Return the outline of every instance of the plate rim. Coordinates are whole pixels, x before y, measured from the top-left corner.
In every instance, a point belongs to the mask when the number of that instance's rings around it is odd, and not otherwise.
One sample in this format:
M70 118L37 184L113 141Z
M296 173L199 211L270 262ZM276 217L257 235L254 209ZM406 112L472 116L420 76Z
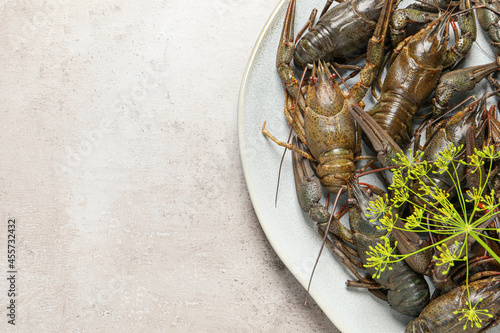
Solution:
M248 192L255 212L260 225L266 236L267 241L272 247L274 251L292 274L305 290L310 279L303 277L300 267L296 266L294 261L290 254L285 251L276 239L272 229L267 223L262 222L267 219L264 207L261 207L256 191L252 191L255 180L250 176L251 170L249 157L245 155L246 144L244 135L247 130L243 122L246 97L245 93L248 88L248 82L265 38L280 11L286 10L285 5L290 0L280 0L278 4L270 15L260 33L253 48L247 63L241 83L238 101L238 136L240 155L240 160L242 165ZM349 321L336 314L336 308L331 308L331 301L332 295L321 293L321 287L317 287L313 284L308 295L316 302L323 312L339 331L346 333L354 333L363 332L366 328L358 329L358 326L349 325ZM394 325L401 326L403 330L406 325L401 322L401 316L411 319L396 312L388 307L376 311L391 313L394 320ZM356 303L356 307L362 308L364 304ZM378 323L379 327L383 324ZM396 320L398 316L400 320Z
M260 33L256 41L249 58L241 82L238 100L238 135L240 155L240 159L243 169L245 180L252 205L260 225L266 236L266 238L279 258L285 265L290 272L294 279L298 281L305 289L306 287L303 282L299 279L295 268L288 259L288 257L276 243L273 237L269 236L269 229L265 223L262 223L262 212L260 206L256 204L255 194L248 190L250 181L248 180L249 175L248 171L249 167L245 158L242 147L244 145L243 130L243 105L245 98L244 93L246 89L249 75L254 65L257 53L268 30L278 14L288 0L280 0L276 7L270 15ZM325 303L320 296L315 293L312 287L309 295L317 303L321 310L340 332L351 333L352 329L344 325L344 322L340 321L329 313L329 311L325 311Z

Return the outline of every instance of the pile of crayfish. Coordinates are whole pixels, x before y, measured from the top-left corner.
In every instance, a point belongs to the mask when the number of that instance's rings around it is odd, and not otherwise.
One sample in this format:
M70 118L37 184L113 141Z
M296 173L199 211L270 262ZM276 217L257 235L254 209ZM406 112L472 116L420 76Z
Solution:
M300 206L317 224L324 243L340 258L357 280L347 282L348 286L366 288L376 296L388 301L393 310L415 318L408 323L406 332L483 332L500 323L500 122L497 118L500 84L495 78L500 66L500 55L490 63L464 68L463 63L477 36L476 17L496 53L500 53L500 0L423 0L401 9L397 0L346 0L334 6L329 0L315 25L315 9L296 40L294 34L296 0L290 0L278 48L276 66L285 88L285 115L296 136L289 142L278 141L263 125L262 132L274 142L291 150L297 195ZM384 188L361 182L359 178L371 173L380 178ZM481 96L469 94L483 79L487 82ZM336 207L341 195L348 195L347 205ZM366 98L376 99L374 105L364 111ZM362 156L362 142L372 152ZM339 221L347 213L349 227ZM330 205L330 194L336 197Z

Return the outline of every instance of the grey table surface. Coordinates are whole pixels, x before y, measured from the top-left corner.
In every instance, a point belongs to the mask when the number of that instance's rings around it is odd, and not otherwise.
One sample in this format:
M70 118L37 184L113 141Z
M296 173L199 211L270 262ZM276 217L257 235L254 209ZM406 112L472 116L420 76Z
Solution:
M0 102L2 106L0 184L1 247L7 249L8 219L16 219L15 297L8 297L9 280L0 278L2 312L0 330L25 332L75 332L98 331L158 332L162 331L195 332L235 331L240 332L339 332L312 300L304 307L305 291L276 256L260 227L248 195L239 155L237 125L237 100L242 77L256 39L278 1L220 0L216 1L170 0L133 1L3 0L0 4L2 42L0 48ZM16 302L15 325L9 324L6 307L12 298ZM8 275L7 251L3 249L2 270Z

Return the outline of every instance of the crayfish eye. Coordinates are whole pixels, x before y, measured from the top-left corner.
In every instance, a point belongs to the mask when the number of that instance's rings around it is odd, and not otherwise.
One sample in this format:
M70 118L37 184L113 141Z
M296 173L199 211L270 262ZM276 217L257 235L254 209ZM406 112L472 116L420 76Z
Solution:
M353 198L349 198L348 200L348 204L352 205L356 205L357 204L357 200Z
M331 81L335 81L336 75L335 74L331 74L329 78L330 78Z

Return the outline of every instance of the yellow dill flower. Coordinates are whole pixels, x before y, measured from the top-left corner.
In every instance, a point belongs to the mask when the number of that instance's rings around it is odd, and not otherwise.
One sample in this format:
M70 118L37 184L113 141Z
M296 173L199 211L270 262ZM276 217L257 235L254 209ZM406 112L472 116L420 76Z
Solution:
M389 187L389 189L394 190L399 188L403 188L407 187L406 181L404 180L403 175L401 169L395 169L393 173L392 183Z
M408 158L405 154L401 154L397 153L397 159L392 160L397 164L398 164L402 165L402 169L406 168L410 168L414 166L420 159L424 152L418 151L414 154L412 149L408 149L408 155L412 158Z
M478 302L472 307L471 302L467 302L467 308L454 312L455 315L463 314L459 319L459 321L466 319L465 325L462 327L465 331L469 322L470 322L470 328L476 327L477 328L481 328L482 326L481 324L483 320L480 318L481 316L489 318L493 317L487 309L476 309L477 305L484 299L480 298Z
M487 194L481 197L480 200L481 208L487 212L488 214L494 211L495 208L499 206L499 204L495 204L495 191L493 190L491 190L490 195L487 195Z
M446 192L442 189L438 187L435 187L433 192L430 193L430 195L436 202L436 204L445 205L447 201L448 202L449 202L448 197L449 199L449 193Z
M484 163L483 158L481 158L476 154L472 154L474 155L468 156L469 161L467 164L467 162L462 160L460 161L461 163L470 167L470 171L471 173L475 173Z
M439 253L439 257L433 256L433 258L435 261L435 265L439 266L447 264L448 268L442 273L446 275L451 267L454 266L454 260L458 259L459 253L459 246L458 241L455 241L455 248L453 252L452 253L446 244L447 243L443 243L441 247L441 245L437 245L436 248L440 254Z
M438 170L432 172L441 174L447 171L449 167L449 165L458 155L461 151L463 147L463 145L456 147L452 142L447 148L440 152L438 157L436 161L434 162L434 166L438 168Z
M429 166L426 160L422 162L413 164L411 168L408 169L408 178L414 180L422 178L426 176L431 169L431 168L430 164Z
M393 206L397 208L401 206L403 204L408 200L410 195L408 187L403 187L401 188L395 189L393 196L391 200Z
M391 210L391 208L389 205L388 195L386 194L385 196L381 196L377 197L377 199L370 201L369 206L367 209L370 213L367 217L369 218L372 223L376 221L379 217L379 216L388 214Z
M375 247L369 246L370 251L366 251L367 257L367 263L363 266L367 268L370 267L376 268L376 272L372 276L372 278L380 278L381 274L385 269L392 270L392 267L388 264L390 264L390 260L393 256L392 252L393 253L397 246L397 242L395 242L394 247L391 247L390 241L387 237L383 237L384 241L384 244L378 243Z
M470 198L471 199L466 199L467 202L474 202L476 203L480 201L482 196L482 192L478 189L474 187L472 187L472 192L471 190L467 190L466 193Z
M479 157L487 159L496 159L500 158L500 151L495 154L495 149L493 145L488 146L481 149L483 150L477 150L479 149L475 148L474 155L476 155Z
M377 226L377 229L381 230L385 230L389 233L393 231L392 230L399 218L399 214L394 214L392 213L394 212L390 211L389 212L379 219L379 221L383 226L381 227Z
M405 226L406 229L414 229L421 226L420 225L421 221L423 217L425 206L424 208L416 207L415 208L413 214L408 217L405 221L406 221Z

